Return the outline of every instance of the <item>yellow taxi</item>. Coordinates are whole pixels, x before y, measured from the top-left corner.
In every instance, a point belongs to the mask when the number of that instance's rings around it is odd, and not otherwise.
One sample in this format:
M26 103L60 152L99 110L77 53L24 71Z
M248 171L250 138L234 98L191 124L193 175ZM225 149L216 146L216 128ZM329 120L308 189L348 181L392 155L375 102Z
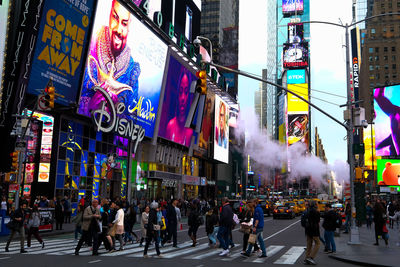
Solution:
M306 209L305 203L304 199L297 199L293 201L297 202L296 203L300 211L300 213L303 213Z
M285 204L285 205L290 207L296 215L296 216L301 214L300 208L299 207L295 201L287 201Z

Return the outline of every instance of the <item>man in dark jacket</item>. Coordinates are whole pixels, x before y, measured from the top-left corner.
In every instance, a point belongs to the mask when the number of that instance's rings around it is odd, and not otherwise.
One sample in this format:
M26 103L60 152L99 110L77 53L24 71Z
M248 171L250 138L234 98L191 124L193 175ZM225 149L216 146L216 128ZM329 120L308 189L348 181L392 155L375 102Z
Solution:
M336 251L336 247L334 239L334 233L337 227L337 223L338 217L337 213L332 209L330 204L326 204L325 208L324 219L322 226L324 228L325 250L323 250L327 253L335 253Z
M166 215L166 220L168 221L167 226L167 236L163 242L163 246L167 240L170 241L172 235L173 241L173 247L177 247L177 216L175 208L177 204L177 200L175 199L167 206Z
M222 210L220 215L219 228L217 237L223 250L219 255L222 256L226 256L229 252L229 251L228 247L230 242L229 239L230 233L232 228L233 216L233 212L231 207L230 207L228 199L226 197L222 199Z
M315 257L319 249L320 245L320 241L319 239L320 235L319 226L320 218L320 214L318 210L317 209L316 202L311 200L309 209L306 211L308 213L306 214L308 223L307 223L305 228L305 232L307 239L307 244L305 264L311 264L315 265L316 264L314 260ZM313 244L314 242L314 246L313 248Z
M18 232L20 236L20 253L24 253L28 252L24 249L24 243L25 233L24 224L27 206L26 202L25 201L21 201L18 209L16 210L12 219L12 224L13 222L14 228L9 230L11 230L11 231L10 235L7 241L5 249L6 252L9 252L9 246L16 232Z
M345 223L345 231L342 233L349 233L350 225L351 227L351 216L352 214L350 201L349 200L346 202L345 211L345 217L346 215L345 220L346 218Z

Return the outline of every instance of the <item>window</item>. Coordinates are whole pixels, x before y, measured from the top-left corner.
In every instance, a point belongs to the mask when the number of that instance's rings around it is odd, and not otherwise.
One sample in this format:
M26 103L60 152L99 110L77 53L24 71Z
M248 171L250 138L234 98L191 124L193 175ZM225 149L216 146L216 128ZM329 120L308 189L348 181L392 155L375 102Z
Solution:
M375 47L375 52L378 53L379 51L379 47Z
M387 80L389 78L389 74L385 74L385 79Z
M392 55L392 61L396 61L396 55Z
M371 56L369 56L369 62L372 62L373 61L373 57Z
M370 49L369 47L369 53L373 53L374 51L375 50L371 47Z
M369 65L369 70L372 71L374 70L374 67L371 65Z
M384 61L387 61L388 60L388 56L384 56Z
M375 56L375 61L379 61L379 56Z
M376 32L374 28L371 29L371 34L375 34L375 32Z
M381 8L385 8L385 4L383 3L381 3Z
M380 69L380 66L379 65L375 65L375 69L378 70Z
M375 76L376 79L380 79L380 74L378 73L376 73Z
M397 79L397 74L393 74L392 77L393 79Z
M393 52L397 51L396 50L396 47L392 47L391 50Z
M395 70L396 68L396 64L392 64L392 69Z
M390 26L390 32L394 32L394 26Z
M388 64L385 64L384 67L385 70L388 70Z
M384 47L384 52L387 52L388 51L388 47Z
M389 8L392 8L393 7L392 2L389 2Z
M383 27L383 31L385 34L387 30L386 27Z
M397 7L400 8L400 1L397 2Z

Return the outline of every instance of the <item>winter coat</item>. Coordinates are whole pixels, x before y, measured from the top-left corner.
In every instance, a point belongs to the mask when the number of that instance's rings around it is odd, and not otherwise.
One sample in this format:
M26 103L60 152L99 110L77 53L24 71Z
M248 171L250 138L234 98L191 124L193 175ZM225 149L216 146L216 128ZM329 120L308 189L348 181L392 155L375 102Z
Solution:
M219 225L226 228L231 229L233 222L233 212L231 206L228 204L227 204L223 206L222 209L220 216Z
M198 210L193 208L193 210L192 208L188 217L188 223L189 227L197 227L201 226L199 224L199 219L200 215L198 211Z
M154 226L158 224L157 221L157 211L155 209L151 209L148 216L148 219L146 231L146 237L153 237L155 235Z
M214 229L214 227L218 225L218 215L211 212L206 214L206 231L207 235L213 233Z
M175 226L177 225L177 214L174 206L170 204L167 207L166 218L168 222L168 225Z
M141 220L141 224L142 236L146 236L146 227L148 223L149 218L149 214L145 212L143 212L142 215Z
M82 226L83 216L83 212L81 211L79 212L77 212L77 214L72 220L73 224L74 222L77 227L81 227Z
M93 206L89 206L84 210L83 217L82 230L85 231L89 231L89 228L92 220L93 218L94 220L93 215L100 215L100 210L96 208L91 207Z
M327 231L335 231L336 229L336 224L338 217L335 211L334 210L330 210L324 214L324 221L322 225L323 228Z
M308 227L305 228L305 232L307 236L314 237L319 237L320 235L319 226L320 218L320 214L315 208L311 208L307 211L308 215L307 214L309 223Z

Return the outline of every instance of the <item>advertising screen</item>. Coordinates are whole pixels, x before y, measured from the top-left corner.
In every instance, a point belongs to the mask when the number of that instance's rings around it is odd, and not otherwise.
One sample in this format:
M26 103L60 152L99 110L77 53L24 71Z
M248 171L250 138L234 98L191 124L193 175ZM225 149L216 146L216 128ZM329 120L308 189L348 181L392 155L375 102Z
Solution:
M3 73L4 59L4 55L6 47L6 40L5 36L7 36L8 15L9 11L9 0L2 0L4 1L0 1L0 21L3 21L0 25L0 36L2 36L2 38L0 38L0 95L2 95L3 86L2 85ZM0 102L1 104L1 100L0 98ZM0 108L1 110L1 106L0 104Z
M292 69L295 68L304 68L308 66L308 44L307 42L303 42L301 43L285 43L283 49L283 64L284 68Z
M298 14L302 14L304 10L304 0L282 0L282 13L285 15L289 15L297 13Z
M291 114L293 115L288 115L288 144L290 145L300 141L308 145L309 127L308 118L308 114Z
M190 86L192 82L198 78L192 73L176 59L172 55L169 61L167 81L166 81L164 97L158 135L163 138L188 147L190 146L193 133L193 129L185 127L185 124L193 98L193 94L190 93Z
M288 43L299 43L304 41L304 30L303 23L288 23Z
M306 73L305 69L298 69L296 70L288 70L287 73L287 83L290 84L302 84L306 83Z
M105 99L102 93L92 88L96 86L102 87L107 91L115 106L124 106L118 113L118 117L134 122L144 128L146 137L153 137L154 129L157 113L167 51L167 45L163 42L124 7L117 1L100 0L98 4L91 42L85 70L78 112L83 115L90 116L92 111L99 109Z
M50 78L52 79L57 95L54 101L65 106L76 102L76 98L79 86L79 81L84 63L85 52L87 51L87 41L94 8L95 0L88 0L86 1L79 1L77 5L69 4L69 1L45 1L44 7L40 23L40 28L34 54L27 92L36 95L40 94L47 84Z
M375 137L374 139L375 133L375 129L374 125L369 124L367 128L363 130L363 136L365 152L364 155L364 164L367 168L372 170L372 169L376 170L377 166L376 158L375 145Z
M214 113L214 103L215 99L214 94L209 91L208 91L205 105L203 119L201 131L199 137L198 147L205 149L208 149L209 144L213 137L212 133Z
M238 104L234 104L234 105L229 106L229 127L236 128L237 128L238 124L239 109L239 105Z
M377 181L378 185L396 186L400 186L400 160L398 159L378 159L377 162Z
M220 97L216 95L215 98L215 125L214 148L214 159L218 160L227 164L229 160L229 134L228 117L229 107L226 102L223 101Z
M400 156L400 129L398 126L400 122L399 114L400 112L400 85L395 85L381 88L377 88L374 90L375 130L376 156Z
M287 110L288 114L297 114L304 113L308 114L309 107L308 103L305 102L296 96L290 93L287 94L288 98L288 105ZM307 100L308 100L308 84L306 83L304 84L288 84L288 89L299 95Z

